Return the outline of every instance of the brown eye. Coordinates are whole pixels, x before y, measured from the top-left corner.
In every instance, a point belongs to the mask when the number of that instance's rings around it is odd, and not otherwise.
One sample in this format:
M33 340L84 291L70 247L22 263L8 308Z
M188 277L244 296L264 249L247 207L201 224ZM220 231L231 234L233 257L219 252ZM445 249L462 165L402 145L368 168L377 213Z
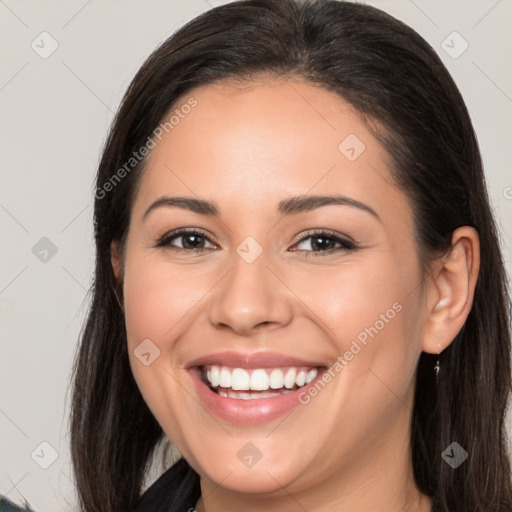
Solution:
M316 255L319 255L314 253L328 253L337 252L341 250L352 250L356 249L356 245L353 243L327 231L314 231L309 233L299 241L296 245L305 244L310 248L302 249L297 250L304 250L309 253Z
M209 249L204 245L207 243L212 243L207 236L200 231L196 230L179 230L179 231L167 234L162 237L157 244L157 247L167 247L173 250L179 250L200 252ZM177 245L172 241L182 239L181 246Z

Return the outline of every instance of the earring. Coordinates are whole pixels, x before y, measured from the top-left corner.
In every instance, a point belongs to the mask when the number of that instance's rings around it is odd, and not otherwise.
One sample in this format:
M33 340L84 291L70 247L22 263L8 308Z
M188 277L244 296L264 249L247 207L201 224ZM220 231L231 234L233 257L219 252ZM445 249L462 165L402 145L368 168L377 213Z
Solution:
M439 351L440 344L438 344L438 352L436 364L434 368L435 373L436 377L436 385L438 384L440 367L440 349ZM435 306L434 311L437 311L442 308L448 304L449 300L448 298L444 298Z
M440 367L440 355L439 346L440 346L438 343L438 352L436 365L435 365L434 369L436 377L436 386L438 383Z

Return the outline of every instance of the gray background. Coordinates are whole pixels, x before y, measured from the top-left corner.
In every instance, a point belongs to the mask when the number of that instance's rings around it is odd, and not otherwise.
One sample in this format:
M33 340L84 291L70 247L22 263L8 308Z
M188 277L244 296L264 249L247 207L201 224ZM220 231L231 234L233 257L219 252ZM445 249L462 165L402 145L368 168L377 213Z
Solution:
M0 0L0 33L2 48L0 72L1 158L0 218L2 253L0 272L1 355L0 421L1 448L0 492L19 503L25 497L37 512L76 510L69 458L67 426L71 362L87 307L86 293L92 278L94 255L92 229L93 179L103 141L126 86L147 55L183 23L221 2L211 0L141 1L38 1ZM512 266L512 182L511 163L512 64L510 60L512 13L512 0L449 1L403 0L378 0L369 2L411 25L436 49L454 77L468 105L481 146L491 198L502 235L504 254L510 274ZM40 56L51 49L52 39L41 32L47 31L59 46L47 59ZM452 32L457 31L470 46L459 56L465 42Z

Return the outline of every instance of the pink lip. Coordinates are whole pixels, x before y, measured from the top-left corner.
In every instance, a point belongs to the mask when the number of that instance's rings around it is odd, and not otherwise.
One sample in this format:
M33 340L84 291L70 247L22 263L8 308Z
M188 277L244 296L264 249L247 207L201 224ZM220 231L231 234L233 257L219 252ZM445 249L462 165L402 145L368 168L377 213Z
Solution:
M236 368L243 368L247 369L262 368L285 367L291 366L302 367L317 367L324 366L325 363L317 361L307 361L277 353L269 352L246 353L238 352L224 352L207 355L196 359L186 364L187 368L210 365L218 365Z
M243 425L254 425L266 423L282 416L301 404L299 397L301 393L307 393L309 387L314 386L317 380L321 377L325 370L324 365L269 352L249 354L226 352L202 357L190 362L187 367L199 396L200 400L213 415L228 422ZM294 366L299 367L317 367L320 371L313 381L291 393L275 397L250 400L235 399L221 396L211 390L209 386L202 381L202 367L208 365L217 365L250 369Z

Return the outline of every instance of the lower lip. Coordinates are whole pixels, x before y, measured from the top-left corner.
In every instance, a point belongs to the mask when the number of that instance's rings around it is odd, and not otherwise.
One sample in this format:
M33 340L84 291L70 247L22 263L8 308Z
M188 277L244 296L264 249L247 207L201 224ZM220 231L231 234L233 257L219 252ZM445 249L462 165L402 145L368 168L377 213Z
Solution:
M282 416L289 412L299 405L302 405L299 399L299 395L307 391L321 376L323 372L320 368L315 380L291 393L286 394L269 398L255 399L250 400L236 399L221 396L214 392L203 382L200 374L201 370L196 367L189 370L197 390L202 401L211 412L218 417L232 423L249 425L266 423Z

